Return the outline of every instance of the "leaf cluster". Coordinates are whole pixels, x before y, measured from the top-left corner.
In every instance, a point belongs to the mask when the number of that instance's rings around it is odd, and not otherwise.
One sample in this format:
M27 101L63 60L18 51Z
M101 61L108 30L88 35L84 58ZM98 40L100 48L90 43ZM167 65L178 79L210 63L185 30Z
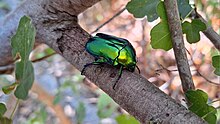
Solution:
M126 7L128 11L134 15L134 17L138 18L142 18L146 16L147 16L148 21L152 22L153 21L160 17L160 22L152 28L151 33L150 31L151 39L151 44L152 48L157 49L162 49L166 51L170 50L172 47L171 37L168 24L167 21L166 10L164 6L164 2L163 2L159 0L145 0L141 1L137 0L131 0L127 5ZM183 33L186 34L186 38L189 43L195 43L199 41L200 40L200 36L199 32L205 30L206 28L206 24L199 20L193 19L192 22L184 21L192 11L193 9L189 3L189 0L177 0L179 13L180 18L182 21L182 25Z
M9 85L2 87L2 91L6 94L9 94L14 91L14 95L19 99L25 100L27 98L28 94L29 91L32 86L34 79L34 73L33 66L30 60L29 61L29 56L33 48L34 44L36 31L34 27L31 22L30 18L26 16L23 16L20 20L16 33L11 39L12 54L15 60L17 60L15 63L15 77L16 81L13 83ZM0 122L3 123L8 123L6 124L12 123L12 120L2 116L4 115L4 114L7 110L6 106L2 103L0 103ZM11 116L11 118L13 114L12 112Z
M126 6L127 10L137 18L142 18L146 16L148 21L151 22L155 20L159 17L160 18L160 22L152 28L151 33L150 31L151 41L150 43L153 49L162 49L166 51L172 49L172 43L171 38L166 11L165 6L163 1L158 0L152 1L154 0L141 0L143 1L136 0L132 0ZM191 44L200 41L200 31L204 31L207 27L205 23L200 20L196 19L191 19L191 21L186 21L186 18L190 15L193 10L193 6L189 4L189 0L177 0L178 7L180 20L181 20L182 31L186 36L186 38L187 42ZM188 110L190 110L205 120L210 124L215 124L216 122L216 110L214 107L207 104L208 100L208 95L204 92L201 90L190 90L185 94L187 99L189 100L191 105ZM212 64L215 69L214 73L220 76L220 55L217 55L212 57Z

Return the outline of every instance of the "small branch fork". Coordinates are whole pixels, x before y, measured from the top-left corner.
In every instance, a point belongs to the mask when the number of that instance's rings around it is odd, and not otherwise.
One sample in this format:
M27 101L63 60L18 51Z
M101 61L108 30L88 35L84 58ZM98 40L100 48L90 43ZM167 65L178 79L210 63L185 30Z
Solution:
M197 67L190 52L186 49L186 50L189 55L193 65L195 68L196 69L192 71L197 71L195 72L205 80L210 83L215 85L220 86L220 83L219 83L212 81L202 74L201 73ZM157 76L158 75L159 75L160 72L164 70L169 73L172 72L177 71L179 70L173 69L175 70L170 70L165 67L162 65L158 63L158 65L161 67L155 71Z
M11 74L13 72L14 68L14 64L10 64L12 65L2 66L0 66L0 74ZM53 53L52 53L43 57L37 59L31 60L33 63L41 61L46 59L56 54L55 52Z
M161 67L155 71L155 72L158 76L160 72L164 70L166 70L164 71L171 73L169 72L179 71L177 69L171 70L168 69L162 65L158 63L158 65Z
M208 79L208 78L201 74L194 61L192 56L190 52L185 48L190 57L191 60L193 65L196 69L195 71L196 71L199 76L200 76L208 82L212 84L220 86L220 83L214 82Z
M203 32L210 40L219 51L220 49L220 36L214 31L212 27L208 25L207 21L196 11L196 8L194 12L193 10L194 16L195 14L195 18L197 18L204 22L207 26L208 27L207 30L203 31ZM98 31L99 30L114 19L115 18L121 14L126 9L125 7L122 9L113 16L108 20L94 30L91 34L92 34ZM220 85L220 84L212 81L207 78L203 75L202 75L198 69L197 67L196 70L197 74L203 78L208 82L212 84L219 85ZM173 71L179 71L177 70L169 70L164 67L163 66L159 64L161 68L161 69L156 70L156 73L158 73L162 70L165 70L170 72ZM195 63L191 55L187 49L186 49L188 54L189 54L191 58L191 62L192 61L194 66L196 67Z
M195 11L192 12L195 13L195 18L196 18L200 20L206 24L207 28L206 30L202 31L207 38L211 41L216 48L220 51L220 35L217 34L214 30L208 23L196 10L195 8Z

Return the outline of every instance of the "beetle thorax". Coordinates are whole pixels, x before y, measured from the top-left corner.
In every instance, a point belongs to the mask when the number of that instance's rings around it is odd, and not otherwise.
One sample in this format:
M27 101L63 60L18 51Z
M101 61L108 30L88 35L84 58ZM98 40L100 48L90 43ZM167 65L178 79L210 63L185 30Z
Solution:
M126 66L131 65L135 65L136 64L132 57L127 53L129 52L121 52L119 57L118 58L118 62L123 65Z

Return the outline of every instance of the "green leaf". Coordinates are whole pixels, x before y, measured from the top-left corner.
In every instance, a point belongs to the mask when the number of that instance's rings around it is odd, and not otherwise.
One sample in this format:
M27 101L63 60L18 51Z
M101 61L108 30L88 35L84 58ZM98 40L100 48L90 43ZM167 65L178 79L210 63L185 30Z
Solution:
M6 104L0 103L0 117L2 117L7 110L6 106L4 105Z
M126 6L126 8L129 12L133 14L135 18L142 18L146 16L147 16L149 22L156 20L158 17L157 13L156 12L156 8L160 0L131 0ZM189 0L177 0L178 8L180 16L180 17L182 20L186 18L192 11L193 9L189 3Z
M217 120L217 116L216 115L217 111L214 107L210 106L207 107L208 110L205 111L210 112L208 113L202 117L202 118L208 122L210 124L216 124ZM203 109L203 111L204 111L204 110Z
M97 106L98 110L97 115L101 118L106 118L112 115L112 114L116 109L118 106L112 99L112 98L107 95L108 94L103 93L99 96Z
M161 1L158 5L157 8L157 13L161 19L162 20L166 22L167 22L167 16L165 7L164 2Z
M86 115L86 110L84 104L85 103L80 102L77 108L76 109L76 115L78 124L82 124L84 119Z
M200 36L199 32L202 31L206 30L206 24L201 21L202 20L195 19L194 20L193 19L191 23L190 23L186 21L182 24L182 29L184 34L186 34L186 38L187 40L190 44L198 42L200 40Z
M208 97L207 93L203 92L205 91L199 90L189 90L185 93L186 97L190 103L190 105L189 110L190 110L197 115L205 120L210 124L215 124L216 122L217 117L216 116L217 111L213 106L209 106L207 103L208 101Z
M207 93L206 93L203 91L198 89L196 90L188 90L185 95L186 95L187 99L193 104L201 103L204 104L202 103L207 103L208 99L208 97Z
M217 56L213 56L212 59L212 64L215 69L214 73L219 76L220 76L220 55L215 55Z
M13 83L13 84L6 86L3 87L2 90L5 94L9 94L15 89L18 84L17 83Z
M29 59L29 55L31 52L34 44L35 36L36 32L34 27L31 23L31 19L29 17L25 16L23 16L20 20L18 28L15 35L11 38L11 45L13 49L12 48L12 53L13 57L17 57L16 56L19 52L19 56L20 54L22 60L27 60Z
M177 0L178 8L181 20L182 19L183 20L184 19L191 13L193 9L189 3L189 0Z
M220 68L220 55L215 55L217 56L213 56L212 59L212 63L213 67L218 68Z
M34 79L34 71L33 66L31 62L32 61L28 61L24 64L23 62L16 63L16 77L18 81L19 79L19 83L20 82L15 91L15 93L14 93L17 98L25 100L26 99L28 95L28 91L31 89Z
M126 6L126 8L129 12L133 14L135 18L142 18L146 16L147 16L148 21L151 22L157 19L158 17L157 13L156 12L156 8L158 4L161 1L159 0L131 0Z
M220 120L220 109L217 109L217 115L216 113L217 119L218 120Z
M12 120L7 118L8 117L0 117L0 124L12 124Z
M141 123L132 116L124 114L117 116L116 119L117 123L120 124L139 124Z
M171 49L172 48L172 44L171 37L168 24L167 21L167 17L165 7L163 2L160 2L157 7L157 12L160 17L161 17L161 22L157 24L157 25L153 27L150 33L151 39L151 43L150 43L152 47L152 48L157 49L162 49L167 51Z
M171 49L172 48L172 44L171 37L169 29L168 24L164 22L160 22L160 23L153 27L150 33L151 38L151 42L150 43L152 47L152 48L157 49L162 49L167 51Z
M15 91L15 96L20 99L26 99L27 95L28 97L28 92L32 86L34 79L34 74L33 67L32 63L29 60L29 56L32 50L34 43L36 32L35 28L34 27L31 23L31 19L29 17L25 16L23 16L20 20L18 28L15 35L11 38L12 53L13 57L17 57L18 54L21 58L20 57L20 61L16 62L15 67L16 82L19 83L19 84Z
M214 72L216 75L220 76L220 68L216 68Z

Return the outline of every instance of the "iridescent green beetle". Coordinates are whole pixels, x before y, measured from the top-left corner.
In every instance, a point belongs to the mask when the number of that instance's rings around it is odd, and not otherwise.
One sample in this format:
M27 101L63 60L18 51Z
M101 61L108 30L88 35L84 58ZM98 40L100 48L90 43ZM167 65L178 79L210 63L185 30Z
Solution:
M95 57L95 61L91 63L84 65L84 67L81 73L82 75L86 67L87 67L90 65L99 65L104 63L115 66L116 67L120 67L119 75L113 87L114 90L116 85L122 74L122 71L124 68L131 72L135 72L135 68L136 66L140 74L140 71L137 65L135 64L137 63L135 50L129 41L125 39L109 35L101 33L97 33L95 37L91 37L88 41L85 46L86 51Z

